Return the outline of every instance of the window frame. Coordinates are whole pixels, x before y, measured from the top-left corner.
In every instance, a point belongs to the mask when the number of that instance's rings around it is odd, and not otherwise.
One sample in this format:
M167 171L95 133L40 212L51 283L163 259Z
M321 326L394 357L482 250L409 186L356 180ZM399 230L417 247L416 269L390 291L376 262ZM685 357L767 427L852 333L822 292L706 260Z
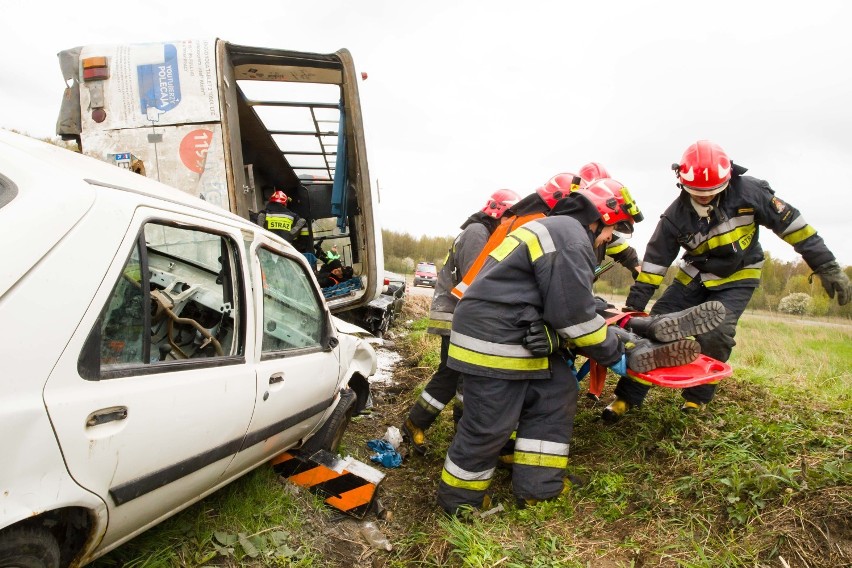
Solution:
M151 342L149 334L143 334L143 362L104 370L101 363L101 351L103 319L116 287L117 279L113 280L105 302L101 307L78 357L77 370L83 380L94 381L174 372L191 369L245 364L247 347L247 312L252 308L247 301L246 281L243 270L242 247L232 234L215 228L159 217L149 217L141 221L137 234L122 261L118 274L119 279L135 249L139 249L139 258L142 290L147 290L147 305L150 305L150 268L145 233L146 227L151 224L166 226L189 231L195 231L217 236L230 251L231 263L223 263L223 295L230 293L230 297L238 302L233 308L241 312L234 329L234 339L237 343L236 353L217 357L208 357L150 363ZM143 327L150 332L151 322L150 309L145 309L143 317ZM238 282L238 290L232 290L232 284Z

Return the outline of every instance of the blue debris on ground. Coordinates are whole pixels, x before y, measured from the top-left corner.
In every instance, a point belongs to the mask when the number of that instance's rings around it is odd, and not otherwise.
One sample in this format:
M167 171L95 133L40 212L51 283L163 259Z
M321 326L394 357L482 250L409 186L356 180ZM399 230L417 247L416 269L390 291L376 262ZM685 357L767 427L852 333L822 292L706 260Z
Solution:
M386 440L380 439L374 439L367 442L367 446L376 453L370 456L371 461L379 463L384 466L390 468L395 468L400 466L402 462L402 456L396 450L391 443Z

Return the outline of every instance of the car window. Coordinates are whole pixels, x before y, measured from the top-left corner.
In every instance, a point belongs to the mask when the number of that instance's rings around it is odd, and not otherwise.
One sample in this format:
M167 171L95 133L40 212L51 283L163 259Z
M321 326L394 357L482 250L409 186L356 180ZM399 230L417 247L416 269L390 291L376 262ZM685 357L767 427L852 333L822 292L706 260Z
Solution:
M142 368L149 369L187 360L202 362L243 353L243 342L239 334L241 286L236 248L230 238L198 229L172 226L150 222L144 226L128 258L81 356L80 369L85 378L106 378L138 372Z
M0 208L11 202L17 194L17 187L7 178L0 173Z
M419 263L416 270L419 272L432 273L436 273L436 268L434 264L428 263Z
M325 314L316 293L315 288L307 273L299 262L264 248L259 248L257 253L261 268L263 287L263 329L262 352L268 354L284 350L317 347L321 345L324 330Z

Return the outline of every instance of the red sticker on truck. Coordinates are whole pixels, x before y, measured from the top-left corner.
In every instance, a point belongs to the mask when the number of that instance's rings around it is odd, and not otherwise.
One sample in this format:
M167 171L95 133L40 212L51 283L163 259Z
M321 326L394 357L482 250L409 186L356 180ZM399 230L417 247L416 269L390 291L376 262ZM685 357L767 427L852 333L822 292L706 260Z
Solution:
M192 171L199 174L204 171L206 159L212 141L213 131L204 129L198 129L191 132L184 137L180 144L179 152L181 160L186 167Z

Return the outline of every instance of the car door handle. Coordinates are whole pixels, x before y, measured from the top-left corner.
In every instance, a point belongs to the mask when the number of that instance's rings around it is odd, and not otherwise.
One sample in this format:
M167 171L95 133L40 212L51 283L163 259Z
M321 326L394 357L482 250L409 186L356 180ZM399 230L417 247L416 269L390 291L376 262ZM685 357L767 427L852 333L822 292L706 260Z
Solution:
M123 420L127 418L128 412L127 407L122 406L118 407L113 407L99 410L90 414L86 421L86 427L92 427L113 421Z
M269 379L269 384L271 385L283 382L284 380L284 374L283 372L279 372L271 375Z

